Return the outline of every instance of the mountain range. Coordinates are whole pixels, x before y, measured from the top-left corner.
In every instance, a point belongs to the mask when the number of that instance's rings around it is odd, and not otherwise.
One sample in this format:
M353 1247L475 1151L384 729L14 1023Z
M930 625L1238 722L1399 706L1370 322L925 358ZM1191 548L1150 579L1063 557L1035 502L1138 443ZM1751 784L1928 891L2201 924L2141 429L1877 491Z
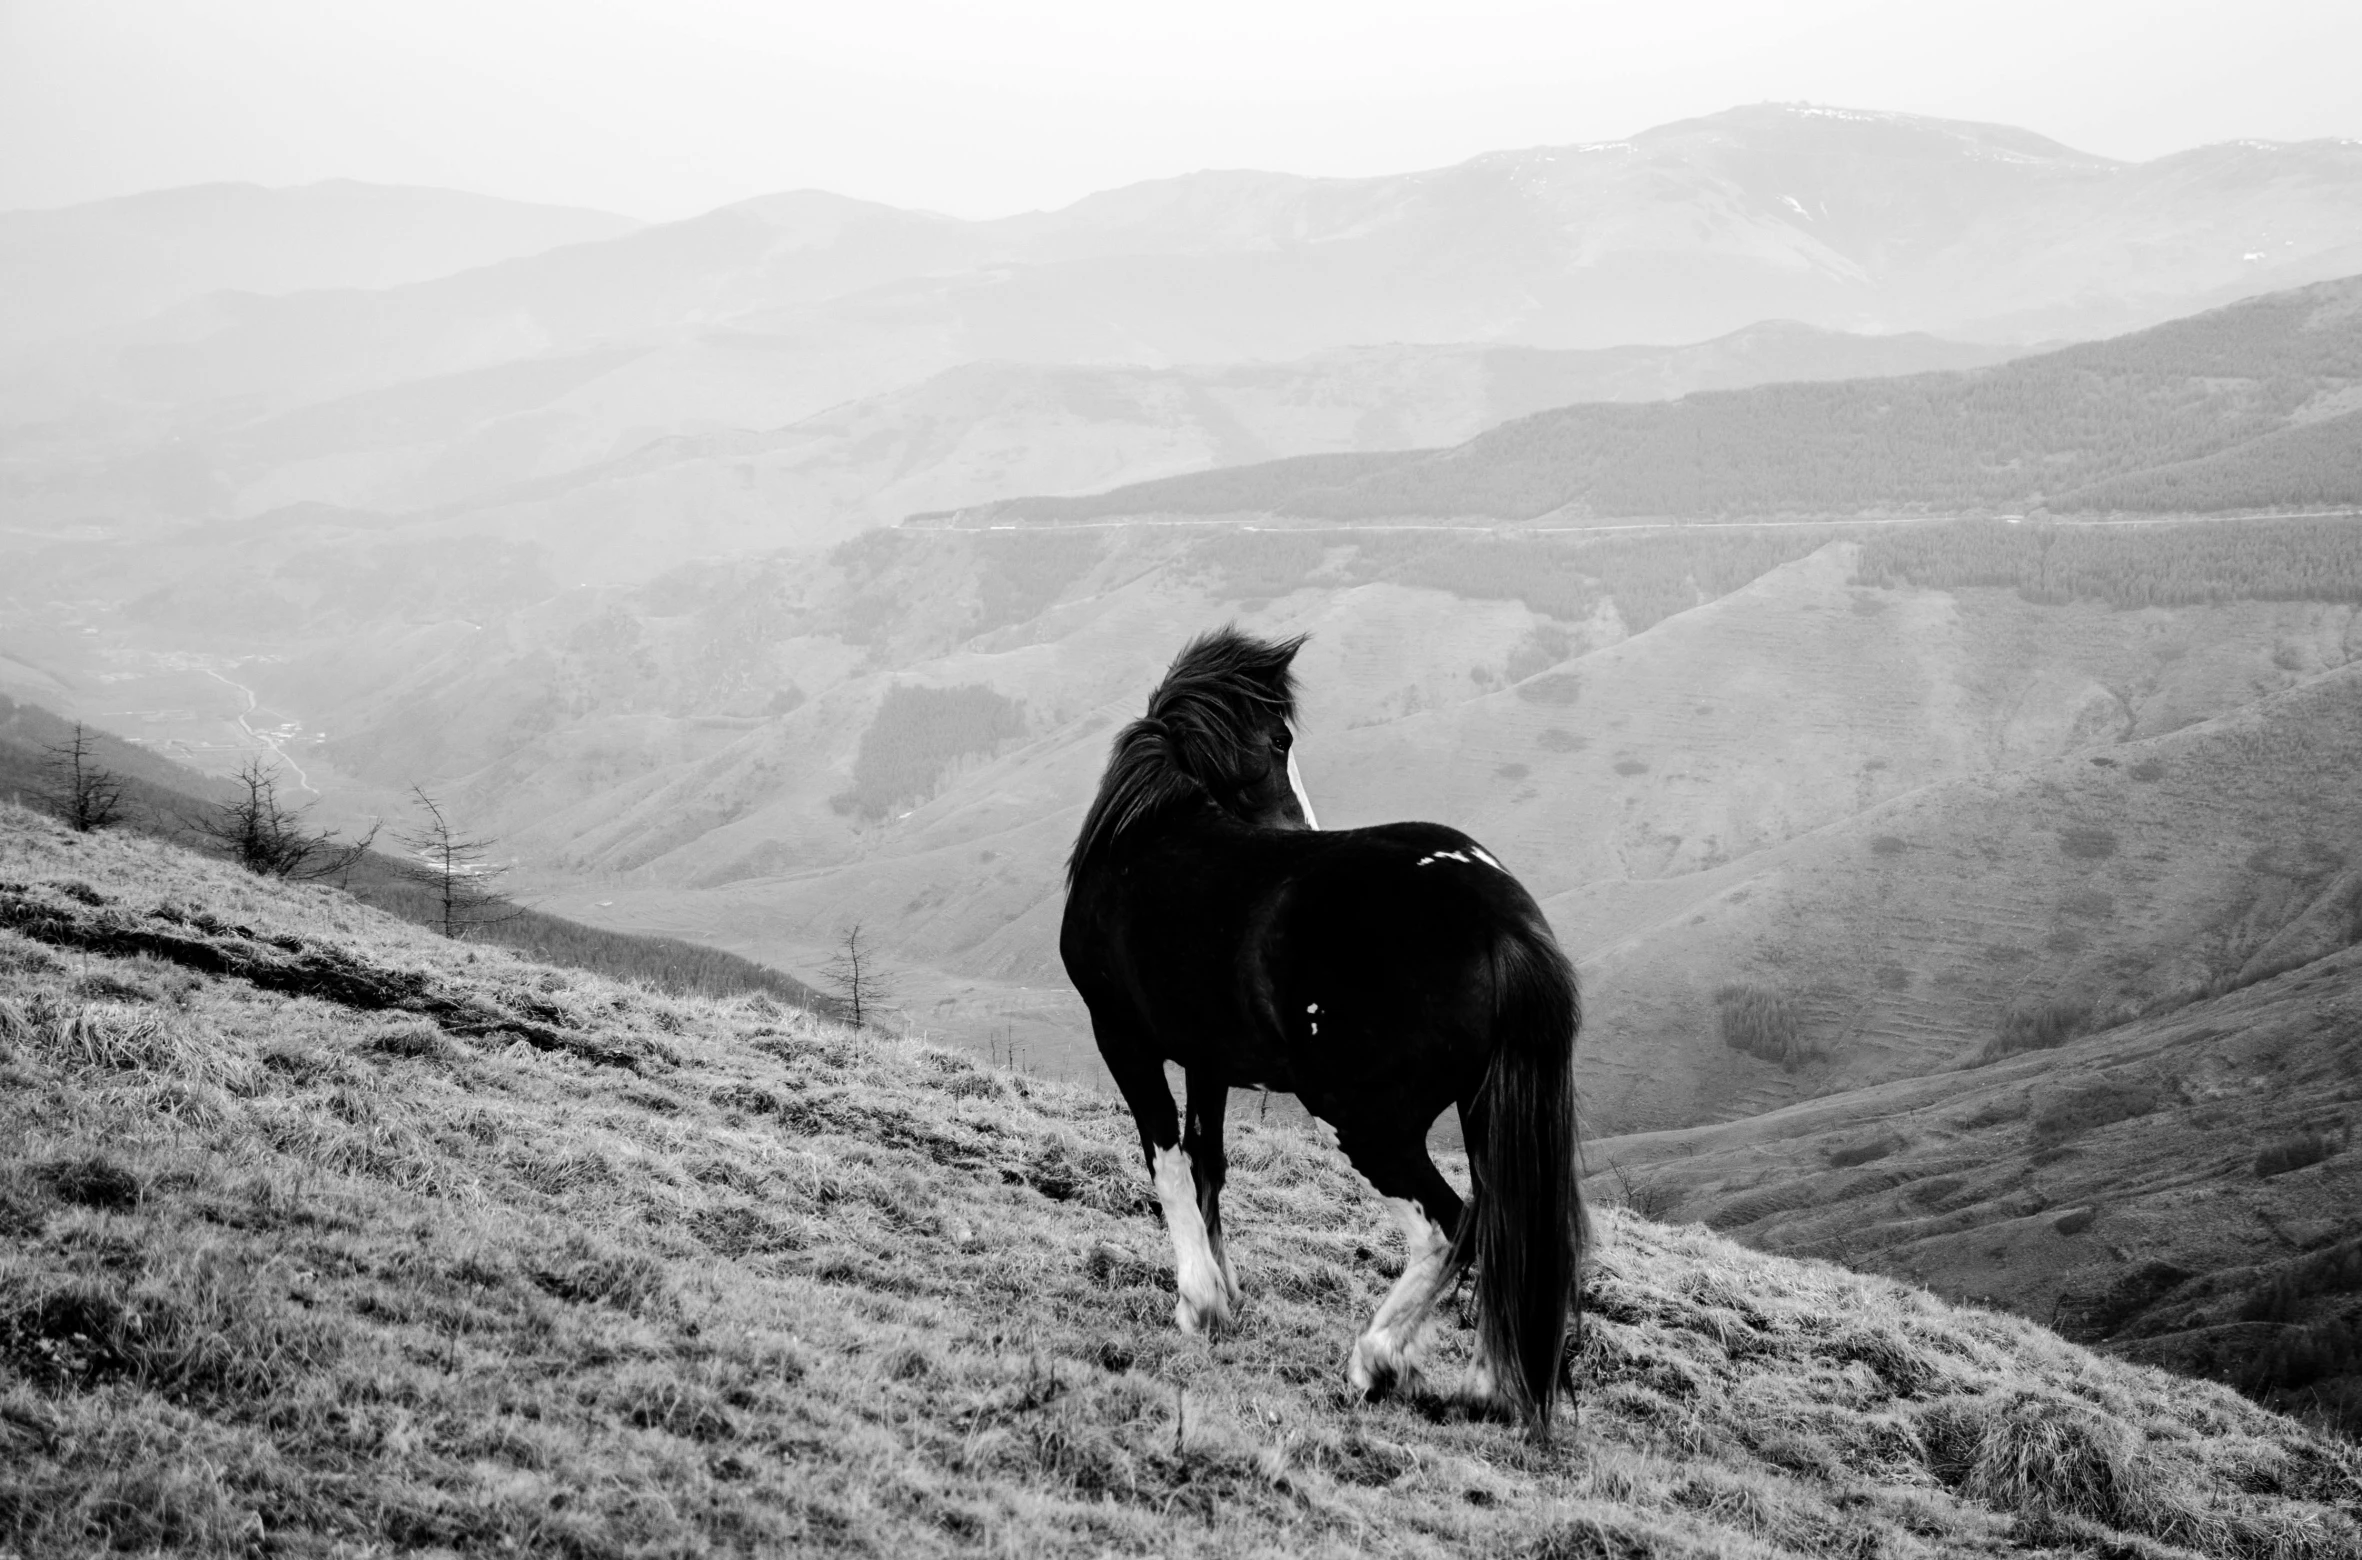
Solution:
M153 273L159 252L203 255L207 221L155 215L183 204L231 209L249 197L190 191L8 219L24 342L0 368L0 421L18 505L73 519L251 515L303 499L393 512L495 503L519 485L600 471L665 440L774 429L974 363L1163 369L1277 363L1371 347L1591 349L1707 341L1778 319L1849 334L1930 332L2009 348L2118 331L2252 294L2362 269L2362 146L2231 143L2132 165L2079 153L2021 129L1796 105L1760 105L1653 129L1615 143L1496 153L1447 169L1359 180L1216 171L1107 191L1060 210L972 223L809 191L769 196L664 225L516 207L479 228L542 232L552 247L415 280L358 266L317 219L255 215L223 260L85 297L110 272ZM1075 493L1206 464L1308 452L1302 442L1196 442L1184 427L1161 462L1014 465L1010 482ZM1420 419L1415 397L1381 394L1361 443L1325 436L1318 448L1390 448L1467 436L1472 422ZM267 195L306 213L342 197L397 212L409 195L338 187ZM693 512L736 476L729 460L708 460L664 497ZM1013 496L1024 487L934 487L909 494L928 508ZM467 256L450 236L416 240L410 272L433 272ZM760 545L824 541L787 499ZM843 530L870 520L823 495L823 511ZM419 233L466 229L459 217L415 217ZM1668 391L1751 381L1671 376ZM1028 443L1056 442L1056 421L1022 426Z
M614 238L641 225L633 219L591 210L528 203L452 191L333 180L289 189L225 183L191 186L55 209L0 212L0 340L21 351L26 343L124 327L215 292L281 295L313 290L373 290L397 287L573 244Z

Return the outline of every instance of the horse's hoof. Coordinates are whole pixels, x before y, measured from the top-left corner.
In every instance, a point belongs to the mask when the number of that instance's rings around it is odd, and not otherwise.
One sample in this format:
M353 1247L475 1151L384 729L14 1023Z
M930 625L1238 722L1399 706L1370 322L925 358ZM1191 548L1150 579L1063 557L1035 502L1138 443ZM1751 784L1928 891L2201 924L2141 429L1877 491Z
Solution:
M1347 1378L1351 1387L1365 1398L1374 1400L1389 1394L1403 1377L1408 1367L1400 1351L1389 1343L1365 1335L1357 1340L1349 1356Z
M1187 1296L1177 1298L1173 1317L1179 1330L1188 1335L1215 1335L1228 1330L1232 1324L1231 1309L1218 1294L1209 1300L1194 1302Z
M1479 1358L1463 1373L1455 1387L1453 1396L1471 1413L1489 1417L1508 1413L1510 1406L1508 1400L1500 1390L1495 1374L1487 1362Z

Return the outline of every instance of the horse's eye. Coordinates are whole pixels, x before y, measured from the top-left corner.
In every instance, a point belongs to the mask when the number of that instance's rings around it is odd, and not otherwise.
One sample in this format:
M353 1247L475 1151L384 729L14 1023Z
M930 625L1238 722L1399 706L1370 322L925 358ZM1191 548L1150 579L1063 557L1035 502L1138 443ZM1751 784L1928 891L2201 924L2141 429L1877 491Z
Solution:
M1276 730L1272 737L1272 745L1275 751L1283 754L1288 752L1292 746L1292 734L1284 727Z

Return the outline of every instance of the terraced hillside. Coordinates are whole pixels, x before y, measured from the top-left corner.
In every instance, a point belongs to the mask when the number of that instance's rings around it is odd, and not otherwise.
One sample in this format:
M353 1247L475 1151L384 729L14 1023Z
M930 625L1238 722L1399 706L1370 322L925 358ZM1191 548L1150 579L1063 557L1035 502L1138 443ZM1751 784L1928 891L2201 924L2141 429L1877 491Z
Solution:
M1761 1250L1826 1257L2044 1319L2114 1355L2213 1377L2362 1433L2362 1162L2353 1131L2362 1117L2362 949L2347 948L2209 1000L2074 1039L2028 1015L1969 1069L1847 1092L1726 1124L1594 1141L1594 1183L1666 1219L1700 1220Z
M1308 1135L1247 1120L1237 1130L1234 1238L1249 1296L1241 1330L1212 1349L1172 1331L1162 1249L1125 1122L1107 1101L923 1045L839 1028L761 1000L687 1001L433 939L334 894L249 880L149 841L73 836L12 808L0 824L0 1545L24 1552L313 1553L381 1549L641 1555L822 1549L922 1556L1000 1547L1030 1554L1988 1555L2016 1551L2326 1557L2355 1551L2362 1458L2215 1385L2093 1355L2026 1321L1614 1211L1604 1217L1570 1432L1540 1448L1435 1396L1364 1407L1339 1394L1339 1351L1398 1263L1367 1193ZM1447 1321L1438 1375L1465 1342Z

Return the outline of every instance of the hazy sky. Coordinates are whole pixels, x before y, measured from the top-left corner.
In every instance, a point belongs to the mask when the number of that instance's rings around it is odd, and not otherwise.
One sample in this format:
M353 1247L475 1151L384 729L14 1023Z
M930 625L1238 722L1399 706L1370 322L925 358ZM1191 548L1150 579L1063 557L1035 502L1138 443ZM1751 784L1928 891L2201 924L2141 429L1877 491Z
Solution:
M279 185L337 176L446 186L672 218L764 191L807 186L974 217L1060 204L1099 188L1211 166L1357 175L1443 165L1489 149L1603 139L1744 102L1799 99L2022 124L2089 151L2135 159L2228 138L2362 137L2362 0L1950 0L1936 5L1847 0L1621 0L1614 5L1482 0L1171 0L1152 6L1114 0L257 0L0 0L0 208L54 205L182 183L235 178Z

